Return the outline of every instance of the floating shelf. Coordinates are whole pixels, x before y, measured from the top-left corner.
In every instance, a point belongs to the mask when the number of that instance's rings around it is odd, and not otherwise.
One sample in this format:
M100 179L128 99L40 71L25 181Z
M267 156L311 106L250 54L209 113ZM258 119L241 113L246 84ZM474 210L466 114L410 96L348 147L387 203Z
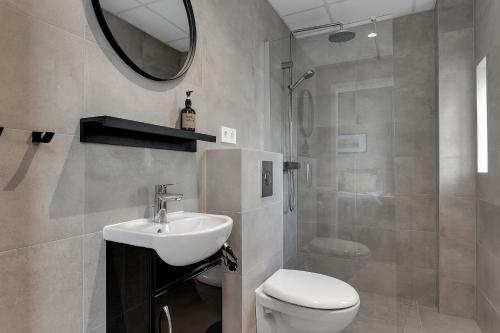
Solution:
M84 118L80 119L80 141L83 142L146 148L160 149L193 152L197 152L197 141L216 142L216 137L204 134L140 122L108 116L100 116L98 117Z

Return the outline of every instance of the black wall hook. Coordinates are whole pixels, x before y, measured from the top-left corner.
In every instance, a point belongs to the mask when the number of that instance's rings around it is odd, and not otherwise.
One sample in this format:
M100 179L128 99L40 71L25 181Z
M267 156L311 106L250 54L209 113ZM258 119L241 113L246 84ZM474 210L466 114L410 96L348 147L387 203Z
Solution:
M5 127L0 127L0 137L2 135L4 128Z
M32 132L32 143L36 144L43 143L50 143L55 134L54 132Z

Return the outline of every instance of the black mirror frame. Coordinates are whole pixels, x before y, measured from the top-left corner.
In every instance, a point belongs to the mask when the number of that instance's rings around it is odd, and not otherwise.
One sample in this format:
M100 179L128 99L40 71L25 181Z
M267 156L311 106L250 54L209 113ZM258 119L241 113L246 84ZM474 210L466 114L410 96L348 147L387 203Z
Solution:
M141 75L152 80L162 82L174 80L186 74L192 63L196 52L197 36L196 23L193 8L190 0L183 0L188 20L190 32L190 46L186 60L180 71L174 76L168 79L156 77L144 71L134 63L120 46L110 29L106 20L100 4L100 0L92 0L93 8L99 24L105 36L112 47L122 60L135 71Z

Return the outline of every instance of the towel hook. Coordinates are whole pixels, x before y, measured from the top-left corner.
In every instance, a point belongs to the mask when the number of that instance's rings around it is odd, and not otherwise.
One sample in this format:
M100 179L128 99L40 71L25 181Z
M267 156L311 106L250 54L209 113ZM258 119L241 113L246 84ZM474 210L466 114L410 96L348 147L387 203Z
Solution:
M34 132L36 131L32 132L32 143L36 144L45 143L50 143L55 134L54 132Z

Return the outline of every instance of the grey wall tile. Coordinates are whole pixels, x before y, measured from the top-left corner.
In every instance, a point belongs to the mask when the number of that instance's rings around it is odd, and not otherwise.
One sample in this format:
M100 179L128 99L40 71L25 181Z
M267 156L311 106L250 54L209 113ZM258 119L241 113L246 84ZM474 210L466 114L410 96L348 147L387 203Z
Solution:
M439 266L439 306L441 312L466 317L473 317L475 310L475 272L476 268L475 239L476 220L475 215L476 176L475 113L474 81L473 26L473 0L443 0L438 2L436 11L437 15L438 46L439 108L439 251L440 255Z
M446 0L444 1L438 1L438 31L441 32L453 31L471 27L473 26L473 15L474 0L468 0L454 1Z
M85 109L83 113L87 117L103 115L113 116L161 125L174 127L178 116L178 108L182 100L176 100L175 94L165 92L173 87L171 86L154 82L140 76L127 67L113 51L100 48L96 44L88 42L85 45L85 65L86 69L85 90Z
M84 35L84 20L83 1L81 0L27 0L1 0L0 4L4 4L23 12L23 13L37 17L41 20L52 24L58 27L81 37Z
M255 211L247 212L242 215L242 250L244 265L242 265L243 273L252 271L253 267L263 261L267 261L266 257L270 254L283 251L283 230L282 205L281 202L268 206Z
M435 307L437 300L437 270L433 269L425 269L417 268L412 271L412 283L414 298L419 304L424 306Z
M105 240L103 239L102 232L91 234L83 236L83 279L84 323L84 332L98 332L102 327L106 325L106 251Z
M472 244L474 244L476 240L476 202L475 197L469 196L443 196L440 197L439 228L440 235L445 237L462 239Z
M255 332L256 321L255 312L256 305L255 296L255 289L258 287L275 272L282 267L282 249L275 253L268 253L265 260L261 260L259 264L255 265L252 269L243 275L242 292L242 332Z
M395 206L394 199L390 197L380 198L376 199L372 197L363 197L359 196L356 200L356 224L362 227L373 227L385 229L390 229L394 230L395 226Z
M84 197L83 156L81 144L73 141L74 137L65 135L56 135L50 145L34 146L31 142L31 132L6 129L2 135L0 142L0 153L7 158L0 159L0 209L2 213L0 228L0 251L8 250L70 237L82 234Z
M84 229L85 233L93 233L101 230L106 225L134 219L151 217L154 194L154 185L159 184L175 184L168 191L185 194L182 202L170 205L169 211L190 210L190 201L196 201L198 196L196 173L196 156L190 153L114 146L91 144L86 144L85 149L85 214Z
M225 318L223 321L223 332L240 332L242 328L242 278L241 274L235 273L225 273L223 276L222 300L223 308L223 317Z
M451 238L440 236L439 240L440 248L439 254L440 256L440 279L448 279L473 285L475 284L475 248L474 243L465 242L456 238Z
M435 33L435 20L433 11L428 11L426 12L402 17L395 19L393 24L394 38L394 56L406 56L430 52L434 49ZM427 29L422 29L422 27L427 27Z
M500 223L498 223L498 217L500 213L500 206L494 205L489 203L482 200L478 200L477 225L477 233L478 243L484 246L489 249L493 253L500 253Z
M83 282L82 261L82 237L75 237L63 240L1 253L0 258L0 264L2 268L0 272L0 296L0 326L4 332L54 332L58 331L69 332L81 332L83 326L82 309L82 287Z
M498 281L500 274L499 260L495 252L491 251L491 249L486 246L479 244L477 248L478 261L477 278L478 289L486 296L488 300L497 311L500 307L500 288Z
M440 159L440 180L440 195L463 195L474 196L476 192L476 161L472 160L465 160L460 157L446 157Z
M206 153L206 192L205 196L206 206L207 210L238 212L242 212L242 160L241 151L232 149L230 150L208 150Z
M500 327L500 315L492 306L482 292L478 292L477 305L477 317L476 319L482 333L493 333L498 331L498 327Z
M476 312L474 299L476 292L474 284L467 284L451 280L442 277L439 282L439 290L440 294L439 299L439 312L467 318L474 318Z
M0 119L3 126L11 128L31 130L35 129L56 131L57 133L72 134L76 131L78 122L83 110L83 59L84 49L80 39L74 35L70 34L3 5L0 5L0 36L4 46L0 49L1 69L3 74L0 79L0 98L3 102L3 111Z

